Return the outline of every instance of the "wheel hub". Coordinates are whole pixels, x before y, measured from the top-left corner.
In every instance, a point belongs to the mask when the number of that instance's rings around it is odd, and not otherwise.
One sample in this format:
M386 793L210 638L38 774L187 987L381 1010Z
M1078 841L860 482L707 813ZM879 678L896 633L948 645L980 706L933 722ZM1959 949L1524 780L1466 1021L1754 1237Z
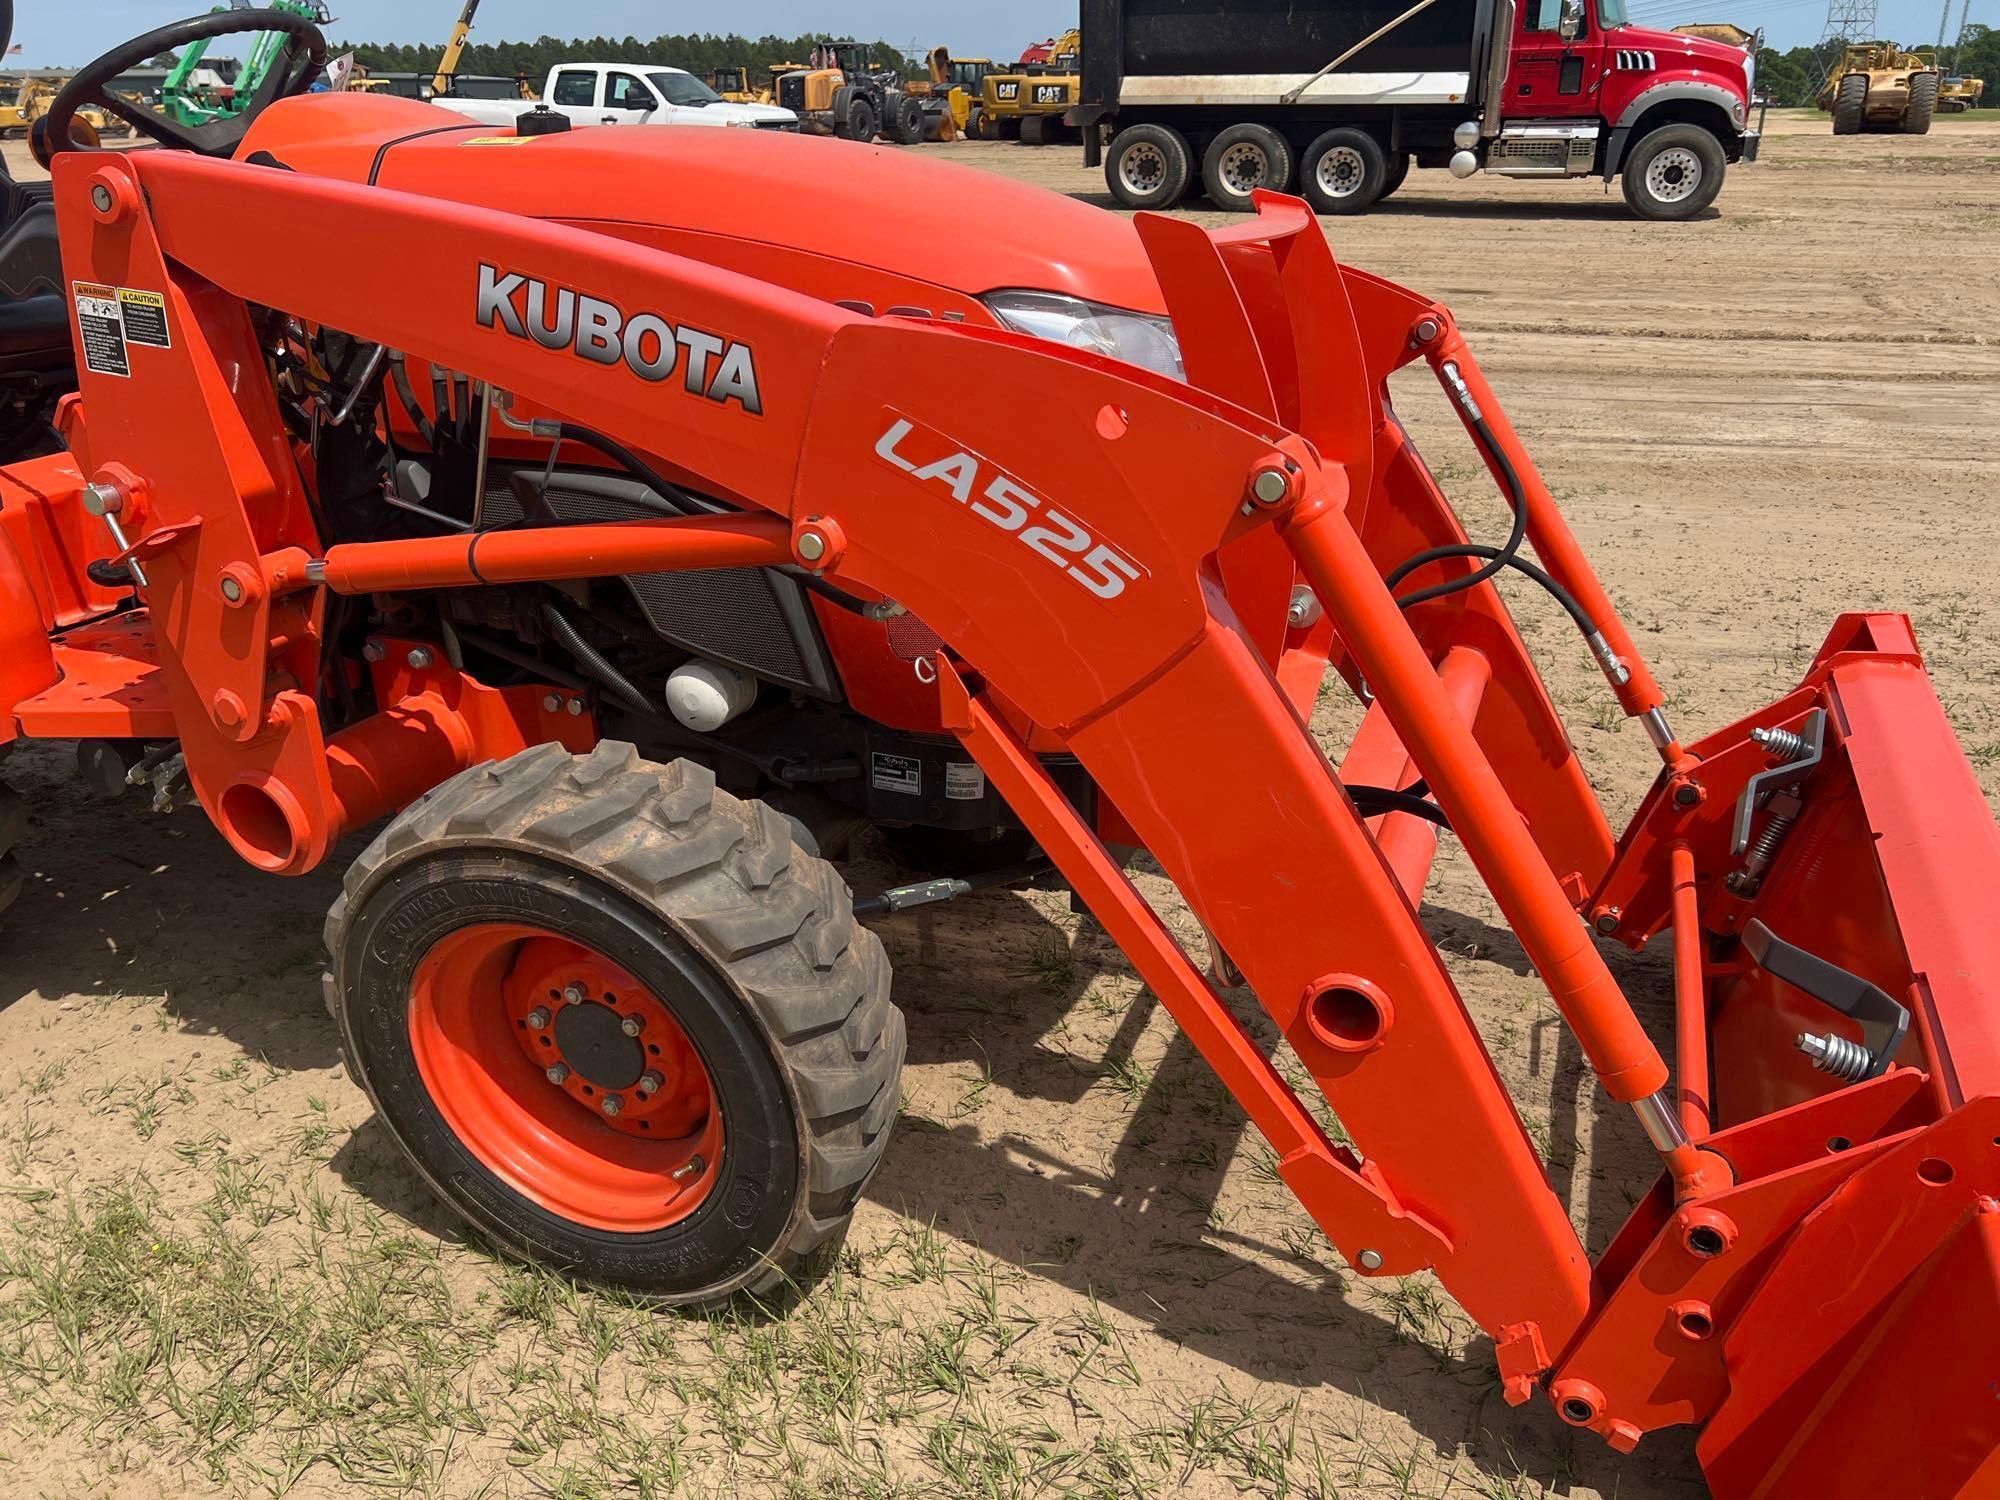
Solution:
M505 1000L519 1046L544 1074L548 1084L616 1130L646 1140L671 1140L699 1130L713 1108L708 1076L669 1008L624 971L575 944L546 936L524 944L505 982Z
M639 1041L624 1034L621 1016L609 1006L595 1001L563 1006L553 1021L555 1049L568 1067L583 1080L602 1090L632 1089L644 1073L644 1051Z

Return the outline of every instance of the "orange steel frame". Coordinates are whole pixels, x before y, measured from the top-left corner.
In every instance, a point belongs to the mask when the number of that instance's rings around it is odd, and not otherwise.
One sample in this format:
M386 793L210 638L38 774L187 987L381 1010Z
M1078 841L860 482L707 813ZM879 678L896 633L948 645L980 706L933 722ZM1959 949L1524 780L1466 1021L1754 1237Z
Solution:
M939 634L938 710L1278 1151L1283 1176L1349 1262L1370 1277L1432 1269L1493 1340L1510 1402L1546 1388L1567 1420L1627 1449L1661 1426L1706 1421L1703 1454L1720 1493L1809 1494L1832 1460L1797 1437L1865 1419L1863 1367L1931 1390L1953 1354L1950 1287L1992 1309L2000 1118L1983 1092L2000 1056L1976 1019L2000 940L1954 921L1960 881L2000 885L1996 840L1955 834L1878 735L1919 733L1921 777L1970 779L1895 617L1850 617L1805 685L1769 713L1686 748L1667 730L1661 693L1443 308L1336 262L1304 205L1266 194L1254 219L1220 233L1142 215L1139 230L1184 343L1189 384L1024 337L960 324L862 316L763 282L581 230L263 167L155 152L57 159L57 203L71 276L166 291L173 347L134 349L135 379L87 374L67 421L77 467L43 471L38 505L65 524L84 478L116 489L151 631L91 623L5 644L18 733L174 734L205 808L248 860L277 872L311 869L341 836L473 762L551 737L582 747L591 733L554 694L488 688L398 650L374 668L381 714L326 737L314 701L325 595L800 562L847 587L896 599ZM727 516L319 548L246 303L389 344L673 461L745 508ZM1761 760L1752 724L1794 724L1830 705L1835 773L1854 785L1798 836L1863 845L1871 821L1905 816L1950 847L1951 882L1892 850L1871 913L1848 924L1842 957L1921 1003L1902 1067L1846 1089L1800 1066L1777 1084L1730 1075L1719 1039L1730 1028L1770 1057L1757 1014L1805 1004L1721 953L1751 904L1721 890L1730 805ZM1329 663L1371 702L1347 775L1426 779L1610 1096L1639 1109L1666 1169L1607 1254L1593 1267L1416 912L1436 833L1407 813L1364 819L1303 722ZM1386 402L1389 374L1421 360L1478 407L1522 481L1535 553L1598 623L1615 692L1660 748L1662 776L1626 839L1614 840L1500 597L1489 584L1403 611L1383 581L1398 558L1465 534ZM755 350L763 411L718 404L480 326L472 312L481 262L721 332ZM1358 1145L1331 1143L1044 772L1029 733L1068 748L1230 956ZM1634 943L1675 926L1680 1095L1582 919ZM1116 550L1132 580L1108 600L1020 541L1020 512L1040 510ZM1951 1451L1926 1493L1953 1494L1991 1467L1994 1416L1953 1394ZM1236 606L1303 573L1328 611L1317 627L1271 632ZM1932 1363L1877 1347L1881 1318L1934 1331ZM256 220L316 249L313 276L238 226ZM968 403L924 372L977 363L984 399ZM1920 881L1930 905L1914 940L1894 888ZM107 654L125 665L122 688L89 665ZM970 504L938 476L974 474ZM1922 973L1921 943L1955 966ZM1809 912L1826 890L1769 909Z

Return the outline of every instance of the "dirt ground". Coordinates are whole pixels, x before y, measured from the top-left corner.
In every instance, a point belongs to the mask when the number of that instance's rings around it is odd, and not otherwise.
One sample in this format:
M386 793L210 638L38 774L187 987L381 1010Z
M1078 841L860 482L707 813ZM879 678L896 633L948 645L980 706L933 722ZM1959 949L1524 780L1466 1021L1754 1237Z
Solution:
M905 1116L835 1277L786 1320L662 1315L500 1262L461 1235L402 1166L343 1067L319 994L319 927L343 862L300 882L265 880L238 866L200 816L92 800L62 746L29 746L6 765L34 803L28 886L0 935L0 1486L7 1495L327 1494L354 1484L443 1495L1122 1495L1698 1497L1691 1440L1658 1435L1629 1460L1497 1395L1489 1345L1427 1277L1370 1285L1349 1274L1275 1178L1272 1157L1096 927L1051 894L990 894L882 923L911 1030ZM1327 225L1338 255L1448 301L1672 695L1677 726L1701 734L1789 687L1841 608L1909 609L1988 796L2000 789L2000 596L1985 539L2000 473L2000 123L1940 120L1928 138L1832 139L1821 116L1774 117L1763 162L1733 171L1716 211L1686 226L1639 223L1597 185L1482 182L1420 172L1378 213ZM1602 1111L1578 1054L1462 854L1447 840L1424 914L1591 1246L1602 1245L1647 1182L1647 1154L1623 1111ZM1651 755L1539 596L1511 593L1616 824L1651 777ZM1502 515L1434 392L1411 385L1402 409L1477 531ZM1095 199L1103 186L1069 151L972 144L937 149L968 163ZM1669 1024L1665 955L1612 960L1649 1024ZM1353 713L1329 698L1319 728L1337 755ZM864 857L847 872L857 891L885 884L886 866Z

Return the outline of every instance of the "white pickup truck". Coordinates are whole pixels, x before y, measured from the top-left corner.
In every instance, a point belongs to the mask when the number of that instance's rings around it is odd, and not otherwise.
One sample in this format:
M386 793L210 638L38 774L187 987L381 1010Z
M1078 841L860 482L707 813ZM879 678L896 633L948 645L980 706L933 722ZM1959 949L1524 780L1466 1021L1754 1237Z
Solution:
M735 104L724 101L702 81L679 69L652 64L559 64L551 70L540 101L435 96L431 102L482 124L511 127L520 114L544 104L577 125L619 124L719 126L797 131L798 119L792 111L774 106Z

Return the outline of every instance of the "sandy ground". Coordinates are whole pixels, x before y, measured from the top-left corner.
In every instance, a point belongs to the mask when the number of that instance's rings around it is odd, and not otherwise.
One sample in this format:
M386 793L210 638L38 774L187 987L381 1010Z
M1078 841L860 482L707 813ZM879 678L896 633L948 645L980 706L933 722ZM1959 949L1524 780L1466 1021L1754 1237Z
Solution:
M1273 1177L1270 1155L1096 928L1052 895L993 894L883 923L911 1041L901 1133L858 1218L841 1274L787 1321L660 1316L498 1263L462 1238L400 1165L342 1065L318 995L319 927L338 875L278 883L239 868L196 811L166 818L87 796L61 747L29 747L7 769L35 802L29 881L0 942L0 1489L11 1494L326 1493L352 1482L440 1494L1171 1494L1692 1497L1704 1493L1687 1437L1654 1436L1629 1460L1497 1396L1488 1344L1426 1278L1368 1286L1348 1274ZM2000 123L1939 121L1930 137L1832 140L1821 117L1774 118L1764 162L1734 171L1715 212L1690 225L1641 224L1595 184L1460 183L1424 172L1369 218L1327 225L1338 255L1448 301L1694 734L1718 726L1791 685L1842 607L1907 608L1989 796L2000 786L2000 667L1987 509L2000 481ZM1590 1245L1601 1246L1648 1181L1646 1153L1623 1112L1607 1111L1465 857L1447 844L1425 914ZM1652 760L1538 597L1517 604L1616 823L1650 779ZM1477 529L1500 516L1435 394L1411 385L1402 408ZM1089 198L1102 192L1073 151L965 144L944 154ZM1651 1025L1669 1018L1665 956L1616 954L1613 966ZM1336 752L1352 715L1329 702L1318 727ZM865 891L887 872L865 857L848 874Z

